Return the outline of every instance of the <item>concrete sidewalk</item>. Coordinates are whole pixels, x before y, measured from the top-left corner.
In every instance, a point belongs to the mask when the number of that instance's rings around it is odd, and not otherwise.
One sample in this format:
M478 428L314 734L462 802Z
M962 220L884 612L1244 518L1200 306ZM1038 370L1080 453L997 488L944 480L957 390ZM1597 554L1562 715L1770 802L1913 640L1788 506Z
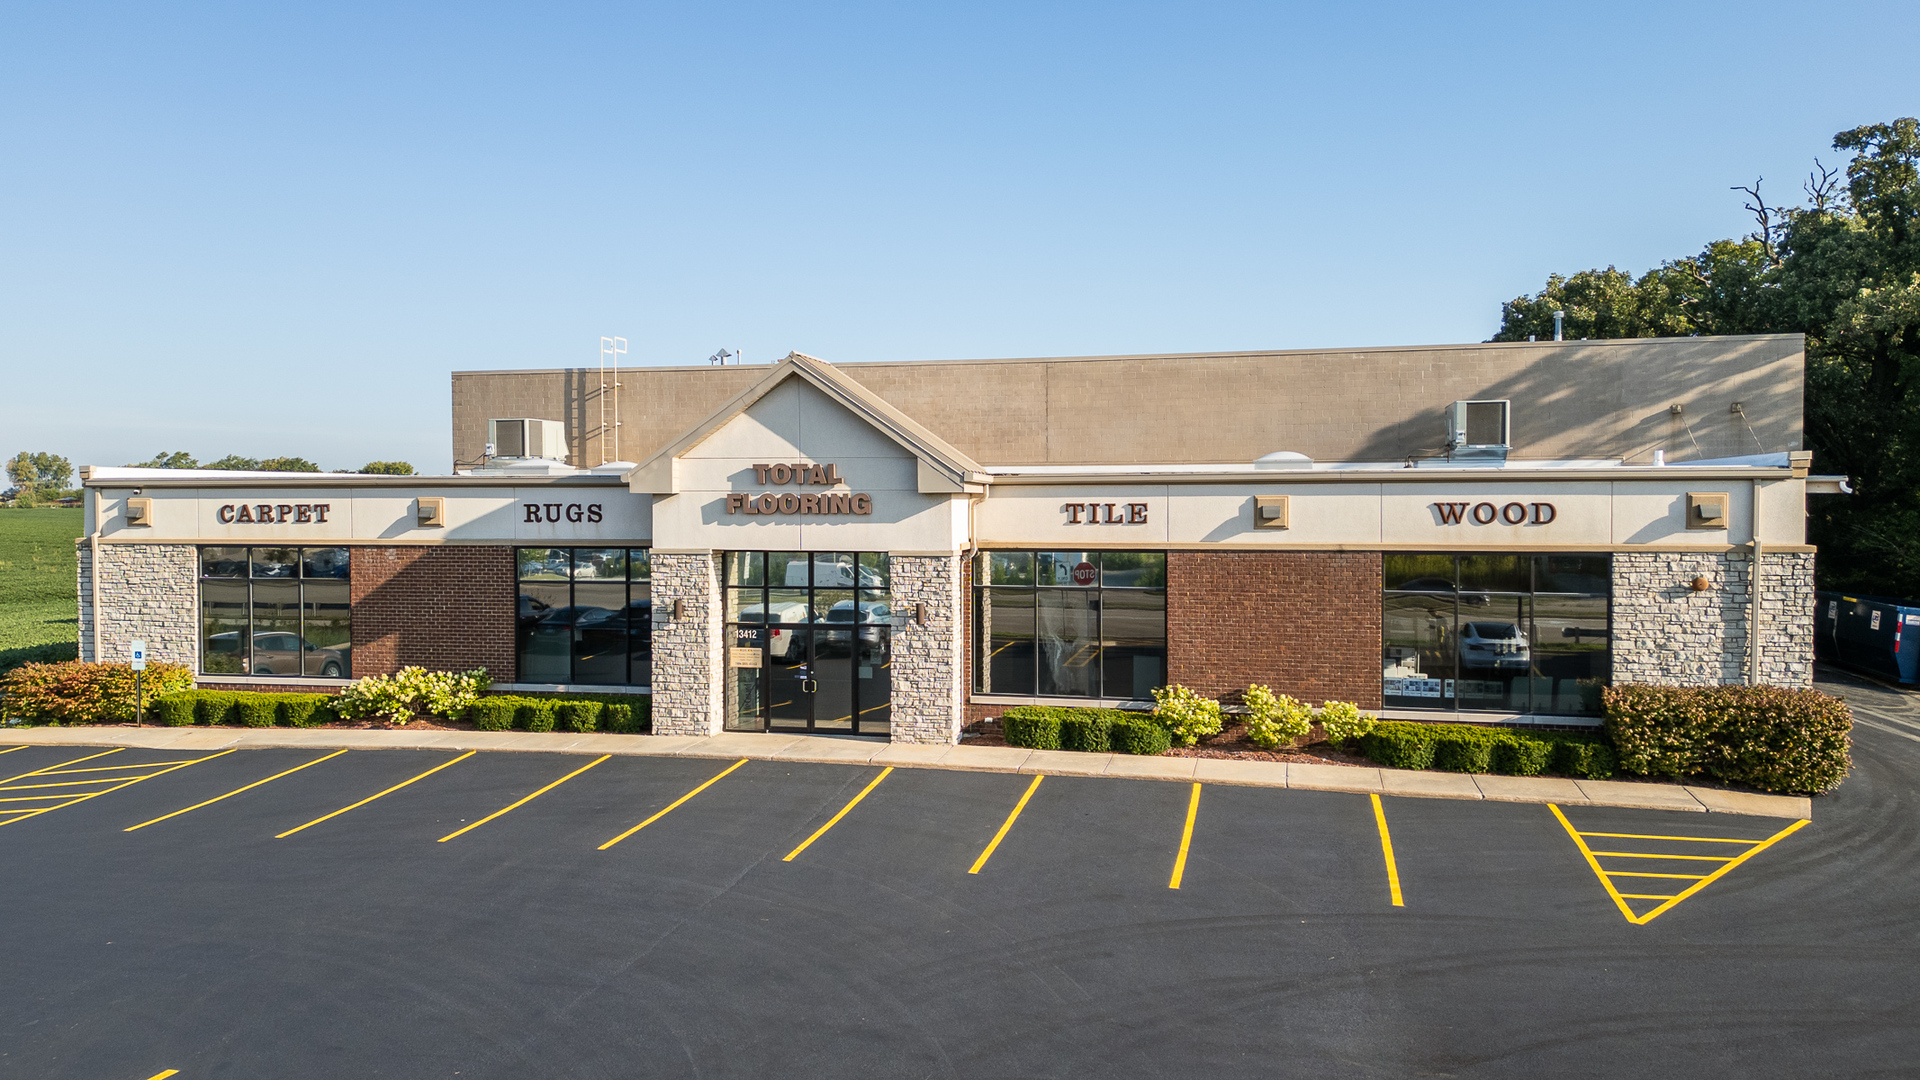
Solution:
M972 771L1110 777L1381 794L1400 796L1728 813L1811 820L1811 799L1667 784L1503 776L1186 757L1144 757L984 746L895 745L868 738L731 732L708 737L478 731L86 726L0 729L0 744L76 745L208 750L290 747L322 749L428 749L665 756L880 765Z

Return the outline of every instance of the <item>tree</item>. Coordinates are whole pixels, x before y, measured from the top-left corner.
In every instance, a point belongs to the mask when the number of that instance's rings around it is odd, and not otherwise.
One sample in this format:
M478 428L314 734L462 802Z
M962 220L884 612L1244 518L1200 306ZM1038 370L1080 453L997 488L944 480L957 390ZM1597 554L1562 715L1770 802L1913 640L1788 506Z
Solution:
M73 476L73 468L68 458L45 452L36 453L21 451L6 463L6 472L14 484L23 490L54 491L65 489Z
M192 469L198 467L197 459L185 451L170 452L162 451L148 461L140 463L131 463L126 467L179 469Z
M238 455L229 455L208 463L204 467L210 469L222 470L251 471L258 470L261 464L259 460Z
M1550 277L1545 290L1503 304L1499 341L1551 336L1551 311L1566 310L1568 338L1796 332L1807 335L1806 431L1816 470L1850 475L1855 496L1814 500L1810 507L1809 538L1822 549L1817 571L1822 587L1920 596L1920 120L1903 118L1838 133L1832 146L1851 153L1842 188L1839 173L1815 163L1801 207L1768 206L1758 183L1733 189L1745 193L1757 227L1746 237L1712 242L1698 254L1665 262L1635 280L1614 268Z
M409 463L401 461L372 461L363 466L358 472L362 474L391 475L413 475L415 471L414 467Z
M265 459L259 462L257 467L260 471L316 473L322 471L319 466L303 458L290 456Z

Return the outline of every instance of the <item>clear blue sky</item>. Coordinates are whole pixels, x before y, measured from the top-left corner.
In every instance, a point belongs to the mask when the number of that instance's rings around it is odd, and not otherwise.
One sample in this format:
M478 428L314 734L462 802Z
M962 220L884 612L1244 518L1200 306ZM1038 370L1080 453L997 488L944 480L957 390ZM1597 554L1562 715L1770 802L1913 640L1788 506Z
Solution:
M395 458L448 469L449 370L594 364L600 334L628 336L635 364L698 364L722 345L763 363L795 348L834 362L1483 341L1497 328L1500 301L1539 288L1547 273L1612 263L1636 271L1749 227L1734 186L1760 175L1783 202L1838 130L1920 111L1920 82L1898 43L1920 39L1920 5L1905 3L1750 4L544 5L7 5L0 15L0 451L53 450L81 463L124 464L160 450L306 456L331 469Z

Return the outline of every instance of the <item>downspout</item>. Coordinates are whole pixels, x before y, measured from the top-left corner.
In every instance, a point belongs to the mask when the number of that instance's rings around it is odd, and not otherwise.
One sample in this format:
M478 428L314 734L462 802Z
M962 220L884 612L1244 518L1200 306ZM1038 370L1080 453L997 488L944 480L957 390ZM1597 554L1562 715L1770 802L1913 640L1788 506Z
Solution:
M93 528L88 537L90 570L89 579L90 598L92 614L91 640L92 646L92 662L99 663L103 655L101 636L100 578L101 574L100 543L102 514L100 489L90 487Z
M1761 515L1760 510L1762 482L1756 479L1752 484L1751 510L1752 518L1752 530L1749 605L1749 638L1747 682L1751 686L1760 686L1761 646L1761 628L1760 607L1762 543L1760 536Z

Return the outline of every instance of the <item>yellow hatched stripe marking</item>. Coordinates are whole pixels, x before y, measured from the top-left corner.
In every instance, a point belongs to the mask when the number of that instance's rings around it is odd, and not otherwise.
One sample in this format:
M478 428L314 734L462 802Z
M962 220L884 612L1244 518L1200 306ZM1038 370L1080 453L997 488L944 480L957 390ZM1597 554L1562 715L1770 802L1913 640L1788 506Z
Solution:
M122 747L108 750L37 770L17 775L0 782L0 786L12 783L16 781L43 774L71 765L120 752L127 748Z
M1010 830L1032 796L1045 778L1044 773L1035 776L997 832L969 869L968 874L978 874Z
M1370 797L1380 839L1390 890L1391 905L1398 907L1405 907L1400 880L1397 873L1397 864L1382 802L1378 794L1372 794Z
M790 862L833 827L855 807L893 771L893 767L887 767L828 821L785 857L783 861Z
M39 801L51 799L63 799L70 798L83 792L61 791L55 791L29 796L19 796L0 798L0 802L16 802ZM23 790L22 789L1 789L0 790Z
M1758 844L1764 842L1760 840L1725 838L1695 837L1660 835L1614 833L1607 832L1581 832L1577 835L1585 837L1598 837L1712 843Z
M603 851L608 849L646 827L693 798L732 772L746 764L749 759L743 758L695 788L663 809L633 827L596 848Z
M128 776L122 775L95 778L77 781L66 781L42 784L26 784L0 787L0 791L13 791L76 787L88 785L117 783L132 778Z
M147 1080L165 1080L178 1074L178 1070L172 1069L162 1071Z
M469 751L463 754L376 794L285 832L277 834L275 838L285 838L305 829L331 819L397 791L434 773L473 756L477 751Z
M1609 876L1620 877L1638 877L1668 879L1695 880L1703 880L1707 875L1695 875L1666 873L1609 871Z
M1595 853L1588 847L1582 834L1574 828L1557 805L1548 804L1550 809L1573 840L1609 895L1630 923L1645 925L1697 893L1755 855L1809 824L1808 820L1798 820L1765 840L1756 842L1739 856L1724 860L1701 857L1686 857L1643 855L1635 853ZM1723 861L1724 865L1701 877L1679 894L1669 897L1663 897L1640 894L1621 894L1612 883L1608 872L1601 867L1597 855L1657 858L1691 858ZM1642 915L1635 915L1627 903L1627 899L1660 899L1663 903ZM1621 871L1619 876L1644 876Z
M124 832L131 832L215 803L333 758L348 751L343 749L234 790L207 800L125 829Z
M1659 895L1649 894L1623 894L1620 895L1625 899L1666 900L1671 900L1676 898L1671 894L1663 894Z
M26 811L5 821L0 821L0 826L8 825L117 791L136 783L184 768L197 763L233 753L234 748L199 758L173 764L156 772L130 778L123 778L115 786L96 791L73 795L54 805Z
M86 773L104 772L191 763L200 759L185 759L180 761L134 762L82 769L69 769L56 768L32 775L74 775Z
M11 753L17 751L26 749L28 745L25 744L8 748L0 750L0 755Z
M1746 856L1732 857L1718 857L1708 856L1606 851L1592 851L1593 856L1604 858L1610 857L1667 860L1730 862Z
M1180 889L1189 852L1201 794L1202 784L1196 781L1192 786L1182 837L1167 888L1174 890Z
M573 771L509 805L442 838L436 842L444 843L505 814L519 807L550 790L609 759L611 754L601 757L580 768Z

